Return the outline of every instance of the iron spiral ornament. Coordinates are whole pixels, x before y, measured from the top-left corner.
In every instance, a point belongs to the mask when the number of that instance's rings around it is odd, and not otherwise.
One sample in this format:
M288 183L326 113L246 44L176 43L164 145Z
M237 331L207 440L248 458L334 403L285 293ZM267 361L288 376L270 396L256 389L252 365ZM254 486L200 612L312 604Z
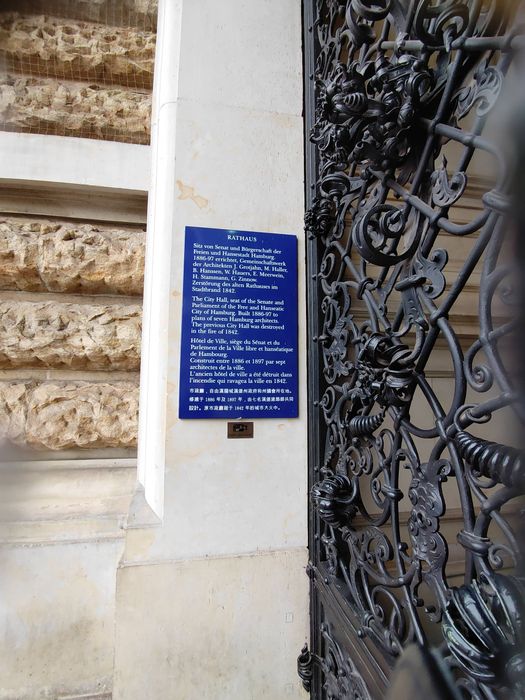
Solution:
M525 464L521 450L494 442L478 438L465 431L459 431L454 438L461 456L470 465L475 468L477 472L506 486L521 491L525 491Z
M349 428L352 435L357 437L358 436L372 435L382 424L384 419L384 413L378 413L374 415L354 416L349 423Z

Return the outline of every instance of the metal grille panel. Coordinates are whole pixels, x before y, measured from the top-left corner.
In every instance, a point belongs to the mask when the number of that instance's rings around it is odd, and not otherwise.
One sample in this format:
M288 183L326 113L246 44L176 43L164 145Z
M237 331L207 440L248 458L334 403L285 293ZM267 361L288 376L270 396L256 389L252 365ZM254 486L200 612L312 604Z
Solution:
M312 599L312 650L304 649L298 661L300 676L315 698L384 697L392 669L408 644L437 649L461 694L467 698L521 697L524 604L520 546L516 534L525 478L525 466L510 426L524 424L512 371L516 345L516 286L513 276L508 205L511 170L496 125L516 54L523 44L518 3L456 0L306 0L305 9L306 113L308 134L306 231L309 241L310 520Z

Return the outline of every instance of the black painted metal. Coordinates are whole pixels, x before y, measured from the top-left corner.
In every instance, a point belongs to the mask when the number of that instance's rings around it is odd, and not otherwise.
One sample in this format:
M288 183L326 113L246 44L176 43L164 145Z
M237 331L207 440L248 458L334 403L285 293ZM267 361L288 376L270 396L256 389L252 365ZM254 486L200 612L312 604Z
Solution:
M386 694L392 668L411 642L440 656L464 698L523 697L525 622L524 584L518 573L522 553L515 533L516 514L525 485L525 462L504 429L500 441L486 439L487 423L511 417L523 426L523 409L516 397L510 366L514 325L512 269L505 257L510 172L503 150L486 131L506 84L516 52L524 45L519 3L509 0L304 0L306 158L309 301L310 517L311 643L300 652L297 671L315 699L380 698ZM464 319L462 300L479 288L476 314ZM436 367L437 358L444 358L446 367ZM438 376L447 378L440 392Z

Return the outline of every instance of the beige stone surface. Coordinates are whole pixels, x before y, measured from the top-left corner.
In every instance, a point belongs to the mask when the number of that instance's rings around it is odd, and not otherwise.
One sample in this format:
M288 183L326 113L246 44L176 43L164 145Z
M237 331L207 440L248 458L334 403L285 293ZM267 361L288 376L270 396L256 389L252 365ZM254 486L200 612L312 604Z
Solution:
M145 231L117 229L85 223L68 223L46 220L5 218L0 220L0 289L10 289L24 291L45 291L75 293L141 295L143 286Z
M183 561L157 561L139 566L127 566L124 555L117 576L115 671L113 700L307 700L308 696L302 688L296 669L297 656L308 635L308 578L305 573L307 558L306 548L273 552L260 552L254 555Z
M43 382L5 381L0 383L0 438L21 445L27 445L33 448L55 450L74 448L131 447L136 446L138 409L138 385L134 382L97 383L85 382Z
M22 16L16 13L0 13L0 55L6 59L8 69L32 75L50 76L65 79L86 80L110 84L117 84L147 89L152 87L155 46L155 33L128 27L116 27L95 23L70 21L39 15Z
M2 594L2 634L0 638L0 700L106 700L111 697L114 645L115 574L122 547L120 540L102 540L76 544L58 543L53 546L10 546L0 548L0 568L3 573Z
M14 300L0 302L0 368L23 367L44 367L80 369L138 370L140 363L141 324L141 305L114 305L59 303L52 301L35 302Z
M4 129L11 130L127 141L134 143L149 143L150 128L151 94L121 87L102 87L98 85L69 82L45 78L21 77L5 74L0 81L0 126Z

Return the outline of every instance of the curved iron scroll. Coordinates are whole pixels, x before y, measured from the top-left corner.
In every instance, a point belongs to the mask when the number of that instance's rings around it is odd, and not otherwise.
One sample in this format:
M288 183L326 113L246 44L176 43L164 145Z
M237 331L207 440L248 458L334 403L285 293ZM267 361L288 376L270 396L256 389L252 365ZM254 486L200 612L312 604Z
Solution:
M488 426L524 423L511 371L515 346L515 290L506 232L511 224L507 216L510 175L505 154L490 129L523 37L519 3L512 0L309 0L305 2L306 108L310 142L307 154L308 209L305 220L309 244L311 501L312 653L306 648L299 659L299 673L316 698L372 697L379 692L365 685L367 657L385 680L406 645L412 642L439 648L465 698L523 697L525 618L522 554L515 528L525 482L525 463L508 430Z

